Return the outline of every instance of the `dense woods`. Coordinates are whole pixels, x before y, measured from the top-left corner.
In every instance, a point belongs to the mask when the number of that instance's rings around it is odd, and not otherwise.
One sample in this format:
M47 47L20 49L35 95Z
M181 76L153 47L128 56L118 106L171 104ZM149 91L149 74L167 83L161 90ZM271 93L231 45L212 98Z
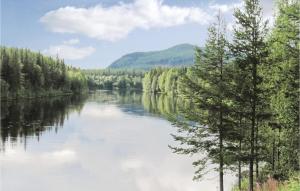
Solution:
M78 93L87 89L87 80L80 70L65 64L63 60L56 58L56 59L42 55L42 54L33 52L27 49L22 49L1 47L1 98L32 97L73 93Z
M143 85L146 92L174 94L189 103L190 107L181 107L173 120L180 133L172 136L184 146L182 147L171 147L174 152L182 154L197 154L203 152L207 153L208 159L201 158L193 163L196 168L195 179L201 178L206 172L206 163L215 163L218 167L220 182L219 189L223 190L223 177L226 169L231 169L238 173L238 190L254 190L256 183L263 183L269 175L278 180L287 180L299 171L299 142L300 138L299 133L299 13L300 7L298 1L277 1L277 11L274 26L268 31L267 23L263 21L261 9L258 0L245 0L245 9L236 9L234 14L236 22L231 42L226 39L226 27L219 15L216 23L212 24L208 31L209 35L203 51L199 49L195 50L196 58L195 65L189 68L177 69L154 69L144 75ZM243 187L245 180L248 184L248 188Z
M149 93L156 93L173 94L177 94L178 92L178 80L180 75L181 77L184 73L185 75L186 69L184 68L155 68L146 73L143 79L143 91Z
M106 69L91 69L89 70L83 70L84 74L86 74L88 82L88 86L90 90L101 89L111 90L114 89L124 89L122 90L129 89L137 89L141 90L143 88L142 85L142 79L144 75L144 71L142 70L134 70Z

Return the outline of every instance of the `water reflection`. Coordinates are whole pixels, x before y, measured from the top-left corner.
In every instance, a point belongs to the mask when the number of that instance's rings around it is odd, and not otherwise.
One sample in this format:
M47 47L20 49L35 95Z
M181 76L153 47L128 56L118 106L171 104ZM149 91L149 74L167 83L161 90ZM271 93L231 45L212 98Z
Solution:
M40 143L32 139L26 139L28 146L25 151L23 145L16 141L14 145L4 144L5 152L0 153L0 162L2 190L7 191L27 190L36 191L68 190L77 191L87 190L92 191L100 190L119 191L179 191L216 190L218 183L217 174L213 173L209 174L206 180L199 182L192 182L194 169L191 164L194 158L173 154L167 146L176 144L170 135L176 129L163 117L176 112L178 101L172 102L173 97L146 95L136 92L118 92L100 91L92 94L87 98L73 102L66 97L62 100L44 101L30 101L31 103L23 103L19 106L1 105L6 113L2 118L6 133L1 132L1 138L8 143L15 137L23 138L30 135L36 137L43 133ZM15 117L13 111L22 113ZM55 134L56 128L60 128L59 133ZM38 102L41 102L38 109Z
M48 131L53 130L57 132L59 128L63 127L64 122L67 117L69 113L75 111L80 112L83 106L84 101L87 96L82 95L78 96L67 96L42 99L18 100L9 101L5 101L1 102L1 126L0 130L1 144L1 150L5 149L5 143L9 143L13 144L16 142L23 142L26 149L26 141L28 137L35 137L39 140L40 137L44 131Z
M123 112L130 113L135 115L139 115L141 116L145 114L145 112L144 108L142 104L142 95L143 95L141 91L116 91L106 90L102 90L100 91L95 91L91 96L90 94L89 101L90 101L103 104L114 104L118 106Z
M18 100L1 102L1 124L0 133L2 144L1 150L5 148L5 143L23 142L26 148L26 139L36 137L38 140L44 131L53 131L57 132L59 128L63 128L65 119L68 118L69 113L71 113L75 111L80 113L83 107L85 101L101 104L114 104L125 113L142 116L145 115L145 110L149 112L148 115L153 114L159 116L167 117L176 112L177 108L176 98L164 95L144 94L138 91L106 91L95 91L87 97L87 95L67 96L41 99ZM110 113L106 111L100 115Z
M178 111L178 107L180 103L177 102L179 101L176 97L163 94L150 94L144 93L143 96L143 105L146 110L151 113L158 114L158 115L163 116L167 118L171 117L172 115L177 113Z

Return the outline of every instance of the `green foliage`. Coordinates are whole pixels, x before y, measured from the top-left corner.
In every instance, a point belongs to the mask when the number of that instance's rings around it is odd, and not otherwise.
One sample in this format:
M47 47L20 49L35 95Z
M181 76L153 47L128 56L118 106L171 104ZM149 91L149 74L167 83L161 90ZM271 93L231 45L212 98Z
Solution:
M208 157L200 159L192 164L198 168L194 178L199 178L206 172L205 165L207 161L219 164L219 172L223 171L221 161L223 159L224 168L228 167L232 170L237 170L241 189L253 190L255 186L255 181L262 184L269 177L282 181L289 179L294 172L299 172L300 168L299 161L300 156L299 147L300 136L299 125L299 58L300 47L299 42L300 2L293 0L289 1L279 0L277 13L274 26L270 33L266 27L266 22L262 21L261 10L258 0L245 0L245 9L236 9L235 14L237 22L232 42L227 50L227 43L217 39L222 39L219 30L209 29L209 36L204 50L196 49L195 65L187 68L155 68L146 73L143 82L143 91L149 93L160 93L174 95L184 100L188 107L183 107L177 110L175 118L172 119L178 128L179 134L173 135L176 141L180 142L183 146L182 148L172 147L177 153L186 154L194 154L206 152ZM150 110L161 110L150 104L158 97L151 95L148 103ZM242 172L247 165L249 170Z
M219 22L209 28L209 36L204 49L195 48L190 45L181 45L166 50L146 53L137 53L126 55L111 65L109 69L101 70L79 70L65 65L62 60L45 57L38 53L34 53L24 49L1 48L1 97L16 97L20 95L47 94L47 92L80 92L86 89L87 84L90 89L143 89L144 93L142 99L144 106L148 111L161 114L171 120L178 128L178 134L172 136L180 143L182 147L171 147L174 152L182 154L192 154L207 153L206 157L197 160L192 164L197 168L194 179L198 179L207 172L205 168L207 163L219 164L220 188L222 188L222 178L225 169L238 170L239 184L234 190L253 190L255 181L262 184L271 178L285 182L279 185L278 190L299 190L299 179L292 179L294 173L300 170L299 160L300 156L299 145L300 141L299 122L299 59L300 46L299 42L300 2L295 0L278 0L275 24L270 33L261 17L261 10L258 0L245 0L245 9L236 9L234 15L237 21L232 43L228 43L225 38L225 27ZM187 66L195 60L194 66L167 68L171 66ZM249 170L241 172L247 165ZM132 70L138 68L142 70Z
M194 178L199 179L207 172L206 165L212 163L219 165L218 169L220 181L220 190L224 190L223 179L224 171L226 167L231 165L233 156L230 151L230 137L233 136L231 132L233 123L230 114L230 109L228 97L226 97L228 88L229 80L226 68L228 61L228 54L227 42L225 38L225 27L223 22L219 15L217 23L211 25L208 30L208 38L203 51L196 49L196 60L195 65L188 69L188 72L179 79L179 94L184 100L189 101L192 107L182 108L180 114L184 119L176 120L175 123L178 127L179 134L173 135L175 140L179 141L182 146L178 147L171 147L174 152L181 154L198 154L202 152L206 152L209 159L199 159L193 163L197 170ZM191 120L196 124L189 125Z
M300 181L298 176L298 179L291 178L290 180L285 182L282 184L280 184L278 191L299 191L300 189Z
M260 150L261 141L260 136L261 126L266 120L268 115L265 106L266 102L265 95L266 91L262 86L262 80L263 76L260 69L264 66L265 60L267 56L266 47L266 37L267 33L266 22L263 21L261 8L259 4L259 0L244 0L245 5L244 10L240 9L235 10L234 14L236 21L236 26L234 31L233 40L231 44L231 50L234 57L233 66L235 70L235 74L232 79L234 86L234 93L239 96L233 96L233 101L236 105L242 107L237 107L244 123L242 127L244 130L244 138L246 154L240 157L245 157L249 166L249 190L253 191L254 185L254 171L256 171L256 179L259 175L259 168ZM237 87L244 87L241 89L235 88Z
M65 65L63 60L53 58L44 56L39 53L32 52L27 49L21 49L1 47L1 97L4 98L29 97L44 96L53 94L76 93L87 90L87 82L86 77L82 74L80 70L69 66Z
M278 181L272 178L268 178L264 183L256 185L255 191L296 191L300 190L300 179L299 175L292 175L289 180L285 181ZM247 191L249 187L249 179L244 179L242 180L241 189L236 186L235 186L230 190L235 191Z
M249 187L249 179L246 178L242 180L241 183L241 187L239 188L238 186L234 186L232 189L232 191L247 191Z
M143 79L143 90L144 92L153 93L157 93L176 94L178 91L178 82L179 76L186 72L186 68L155 68L146 73Z
M83 71L87 77L89 89L104 89L108 90L117 89L134 89L141 90L142 88L142 79L144 75L144 71L142 70L135 70L113 69L99 69L97 70L83 70Z
M270 108L274 116L273 121L273 130L272 134L275 136L276 152L281 154L277 158L276 164L274 167L274 173L281 176L288 174L292 171L296 170L300 170L299 163L299 141L300 139L299 130L299 62L300 42L299 44L300 5L299 1L284 1L282 0L277 2L278 4L278 10L275 25L268 39L268 49L269 53L267 65L263 69L265 77L264 84L265 88L269 90L269 98Z
M189 44L181 44L162 51L143 52L139 52L126 55L122 57L110 65L109 68L128 69L143 69L148 70L152 68L159 67L174 67L191 65L193 64L194 56L194 46L193 46Z
M159 114L159 116L163 116L168 119L172 119L174 115L175 115L179 112L178 110L180 104L180 107L184 107L184 100L179 98L178 96L169 95L165 94L155 94L151 93L143 92L142 101L144 108L151 113Z

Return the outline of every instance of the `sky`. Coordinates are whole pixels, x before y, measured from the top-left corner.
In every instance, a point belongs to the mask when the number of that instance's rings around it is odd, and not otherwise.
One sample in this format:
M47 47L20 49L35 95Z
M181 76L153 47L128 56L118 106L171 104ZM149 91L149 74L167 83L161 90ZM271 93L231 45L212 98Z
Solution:
M203 46L207 35L207 27L214 21L219 10L220 10L228 25L228 30L229 36L235 21L232 16L234 8L243 7L242 0L121 0L18 0L1 0L1 45L11 47L28 48L34 51L38 51L46 55L63 58L67 64L82 68L104 68L122 56L129 53L159 50L165 49L183 43L187 43L199 46ZM272 21L274 3L273 0L261 0L264 18Z

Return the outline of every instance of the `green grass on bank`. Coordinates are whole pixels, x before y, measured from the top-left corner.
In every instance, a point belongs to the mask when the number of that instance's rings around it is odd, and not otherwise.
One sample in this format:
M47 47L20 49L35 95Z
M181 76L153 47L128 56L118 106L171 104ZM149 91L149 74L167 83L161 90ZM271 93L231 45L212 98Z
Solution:
M270 178L265 182L261 184L256 184L255 189L255 191L300 191L300 174L297 175L292 177L289 180L281 182L276 180L272 178ZM247 191L248 189L248 179L244 179L242 180L241 189L243 191ZM237 184L236 184L232 190L233 191L240 191Z

